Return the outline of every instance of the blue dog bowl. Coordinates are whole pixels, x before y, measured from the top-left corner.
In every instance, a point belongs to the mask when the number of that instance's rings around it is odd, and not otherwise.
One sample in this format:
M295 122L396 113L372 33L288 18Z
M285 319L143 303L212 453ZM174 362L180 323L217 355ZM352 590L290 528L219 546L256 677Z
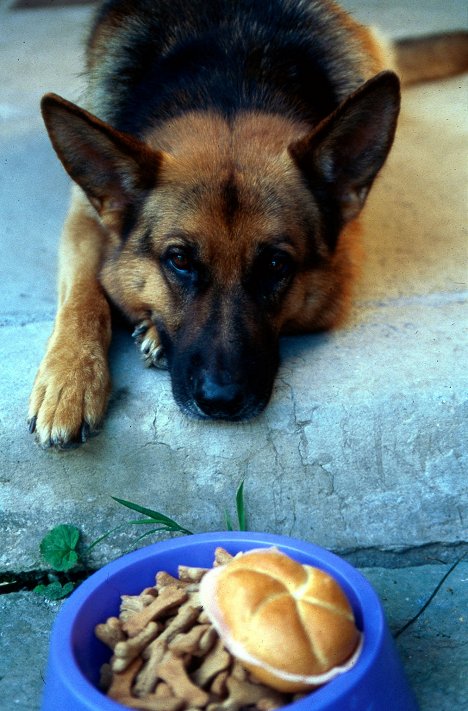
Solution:
M51 639L42 711L124 711L125 707L106 697L98 688L100 666L109 659L110 652L94 635L95 625L118 613L121 594L138 594L146 587L153 585L156 571L163 570L176 575L178 564L205 567L212 567L215 547L222 546L233 554L255 548L276 546L297 561L318 567L330 573L343 587L353 608L357 624L364 634L363 648L355 666L304 698L284 707L284 711L417 711L417 704L407 681L393 641L390 635L379 599L366 579L350 565L335 555L312 544L281 536L250 532L223 532L187 536L154 544L127 555L104 567L84 582L65 603L55 622Z

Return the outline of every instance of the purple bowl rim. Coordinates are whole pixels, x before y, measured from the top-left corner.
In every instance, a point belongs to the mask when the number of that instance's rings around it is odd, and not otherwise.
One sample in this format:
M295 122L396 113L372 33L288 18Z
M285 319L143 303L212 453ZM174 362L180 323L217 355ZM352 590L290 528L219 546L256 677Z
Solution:
M83 703L83 708L92 711L129 711L127 707L107 697L95 687L81 671L73 653L71 639L78 612L90 594L124 568L145 560L161 550L168 552L205 543L224 546L234 540L238 546L243 542L251 548L256 544L260 547L277 546L286 552L301 553L316 560L319 568L322 561L330 571L338 570L338 575L344 578L357 597L366 596L372 604L367 607L365 619L367 625L372 626L374 633L371 637L365 635L362 652L354 668L313 692L314 711L326 711L328 706L339 701L367 672L383 643L386 623L379 598L366 578L348 562L330 551L313 543L277 534L247 531L221 531L207 533L187 535L157 542L128 553L105 565L84 581L80 585L65 602L56 619L52 631L49 654L53 656L56 639L61 638L61 651L59 665L67 669L66 679L62 679L76 699ZM306 711L307 697L283 707L284 711Z

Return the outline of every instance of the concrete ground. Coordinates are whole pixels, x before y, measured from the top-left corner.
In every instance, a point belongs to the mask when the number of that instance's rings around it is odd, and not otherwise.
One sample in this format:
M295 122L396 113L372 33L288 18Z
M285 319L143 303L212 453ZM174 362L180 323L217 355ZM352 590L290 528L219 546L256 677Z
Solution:
M356 295L354 311L346 327L332 334L286 339L282 347L283 362L271 404L263 415L246 425L190 422L174 406L167 373L144 369L127 332L118 331L112 350L113 395L102 433L80 449L60 453L40 451L26 429L27 398L54 319L57 240L67 205L69 183L49 144L38 113L39 96L51 90L77 102L80 96L81 39L90 15L89 6L13 11L11 1L0 0L0 243L2 248L0 291L0 514L1 518L0 577L17 580L20 591L0 596L0 641L8 655L0 655L0 709L37 710L49 630L59 605L33 597L25 574L45 570L38 544L48 529L59 523L77 524L88 542L129 517L110 497L122 497L160 510L195 532L224 529L226 508L233 512L235 488L244 477L249 527L307 539L334 550L365 570L381 596L393 630L398 631L425 604L453 562L461 556L467 536L466 317L466 188L467 80L458 78L406 90L396 147L366 206L366 264ZM421 616L398 637L399 648L423 710L460 709L468 705L468 694L461 669L466 661L467 563L459 563ZM468 25L466 5L462 0L387 3L382 0L349 0L345 4L360 20L379 25L392 35L452 29ZM95 549L88 565L97 567L130 547L130 533L121 530Z

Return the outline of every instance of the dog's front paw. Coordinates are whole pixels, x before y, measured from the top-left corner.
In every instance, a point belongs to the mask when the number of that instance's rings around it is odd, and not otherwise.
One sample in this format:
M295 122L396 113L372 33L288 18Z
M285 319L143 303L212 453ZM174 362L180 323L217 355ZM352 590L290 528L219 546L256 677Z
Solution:
M148 319L141 322L136 326L132 335L136 342L143 357L144 362L147 367L153 366L162 369L167 369L167 360L162 346L160 342L157 330L153 323Z
M52 337L50 345L37 373L30 399L29 414L29 428L31 433L35 432L39 444L45 448L53 446L60 448L65 448L75 443L85 442L91 433L97 430L104 416L110 391L110 377L105 353L99 344L83 344L78 342L75 350L68 340Z

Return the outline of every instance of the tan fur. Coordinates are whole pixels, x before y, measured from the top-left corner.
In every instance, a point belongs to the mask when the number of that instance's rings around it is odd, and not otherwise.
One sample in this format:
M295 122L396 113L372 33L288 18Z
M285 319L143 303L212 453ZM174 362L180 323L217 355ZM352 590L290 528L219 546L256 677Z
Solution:
M166 158L162 163L157 190L145 206L143 221L153 227L152 240L155 253L159 253L166 244L166 235L173 230L195 234L204 262L210 264L220 284L237 284L251 260L258 244L284 232L293 237L298 253L305 248L306 237L296 223L296 216L313 210L308 192L304 187L286 150L290 142L304 135L305 127L278 116L250 114L239 117L231 127L217 115L195 114L180 118L146 139L152 148L165 151ZM359 221L349 224L331 261L303 279L297 280L278 318L277 330L291 332L319 330L332 327L343 321L349 306L352 283L355 279L361 259ZM107 291L134 321L142 320L156 308L173 327L177 327L177 313L163 278L147 262L134 254L139 236L138 230L121 251L118 262L110 262L103 268L102 281ZM233 226L226 227L223 206L218 203L219 187L234 169L238 184L244 185L246 201ZM186 196L186 187L198 185L201 195L191 201ZM264 195L276 191L276 198L269 215ZM326 248L318 243L326 256Z
M75 187L69 214L63 232L59 257L59 308L53 332L48 344L47 351L36 377L30 401L29 417L33 419L41 445L47 446L51 443L60 444L87 435L79 433L85 421L93 429L101 421L105 411L110 390L110 380L107 362L107 353L111 335L110 310L108 302L98 281L98 274L104 249L108 241L108 234L99 223L88 202L79 189Z

